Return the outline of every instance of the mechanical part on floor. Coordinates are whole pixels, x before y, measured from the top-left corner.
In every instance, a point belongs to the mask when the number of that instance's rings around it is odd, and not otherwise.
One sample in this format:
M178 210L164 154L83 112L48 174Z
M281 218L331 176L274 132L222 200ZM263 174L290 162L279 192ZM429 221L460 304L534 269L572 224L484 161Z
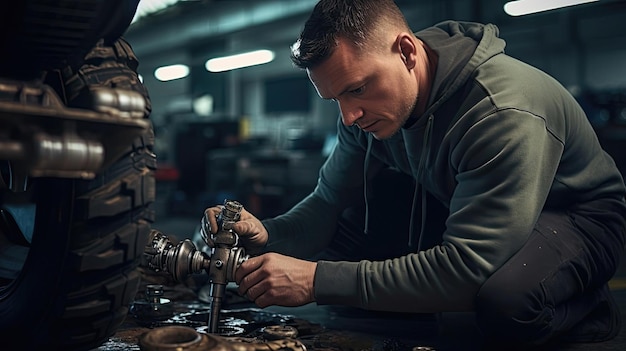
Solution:
M148 351L199 351L203 350L220 351L263 351L272 350L295 351L306 351L306 347L299 341L295 339L289 338L277 340L268 340L264 338L222 337L217 335L201 333L190 327L180 326L167 326L153 329L143 334L140 338L140 344L141 350Z
M145 297L134 301L130 308L130 314L140 321L147 324L165 320L172 317L174 313L172 303L170 299L164 298L164 290L162 285L158 284L147 284L145 292Z
M239 220L243 206L239 202L226 200L220 213L217 217L218 228L217 233L202 237L211 249L210 255L198 250L191 240L185 239L175 246L166 235L156 230L152 231L145 252L145 257L149 267L154 270L169 272L176 281L183 281L189 274L198 274L205 270L209 275L210 293L210 310L208 322L208 329L210 333L218 333L219 316L227 284L235 281L235 271L248 258L243 247L239 246L239 236L232 229L232 225Z
M185 350L189 351L212 350L217 346L217 342L206 334L201 334L192 328L183 326L168 326L153 329L141 336L139 344L142 350L149 351L180 351Z
M265 327L261 330L265 339L272 340L282 339L287 338L296 338L298 335L298 331L295 327L284 325L273 325Z

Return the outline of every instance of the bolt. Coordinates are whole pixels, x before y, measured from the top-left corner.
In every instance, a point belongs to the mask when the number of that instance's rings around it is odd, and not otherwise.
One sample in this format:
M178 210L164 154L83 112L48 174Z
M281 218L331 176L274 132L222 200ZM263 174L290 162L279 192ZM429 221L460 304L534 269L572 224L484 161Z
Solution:
M218 260L215 261L215 264L216 268L221 268L223 266L223 262L222 261L218 259Z

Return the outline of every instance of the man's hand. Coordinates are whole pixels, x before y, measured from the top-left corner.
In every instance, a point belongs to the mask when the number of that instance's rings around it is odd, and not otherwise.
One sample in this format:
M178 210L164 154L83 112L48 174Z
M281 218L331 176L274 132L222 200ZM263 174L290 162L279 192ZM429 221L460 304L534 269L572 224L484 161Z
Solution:
M268 238L268 234L266 229L260 221L254 216L243 208L240 216L240 220L234 223L232 228L234 232L238 234L241 240L241 246L251 253L255 253L266 245ZM212 246L210 238L210 234L216 234L218 227L216 218L222 210L223 206L216 206L206 209L202 220L201 231L209 246Z
M241 264L235 275L236 281L239 286L238 290L240 294L255 302L261 308L273 305L292 307L303 305L315 301L313 284L316 267L316 263L274 253L269 253L250 258Z

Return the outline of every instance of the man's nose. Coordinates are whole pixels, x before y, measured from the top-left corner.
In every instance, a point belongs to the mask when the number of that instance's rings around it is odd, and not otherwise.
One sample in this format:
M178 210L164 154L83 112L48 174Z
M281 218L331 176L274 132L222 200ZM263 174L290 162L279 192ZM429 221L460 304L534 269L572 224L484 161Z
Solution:
M342 122L345 126L351 126L355 124L357 120L363 116L363 111L360 107L356 106L351 106L345 103L344 104L340 103L340 107Z

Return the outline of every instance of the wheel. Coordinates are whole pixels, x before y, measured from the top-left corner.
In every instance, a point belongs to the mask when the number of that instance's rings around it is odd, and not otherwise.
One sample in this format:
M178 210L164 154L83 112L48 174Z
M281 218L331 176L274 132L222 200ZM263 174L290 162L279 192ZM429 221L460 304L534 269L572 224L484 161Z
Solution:
M30 178L22 192L11 191L9 185L14 174L8 161L0 161L0 346L10 345L19 350L87 350L102 344L123 323L140 282L139 266L154 215L150 205L154 202L156 158L153 152L154 135L151 126L133 141L127 135L136 136L122 126L106 137L117 148L111 161L91 180L55 178ZM101 0L75 0L65 1L29 0L0 4L0 18L11 21L1 21L0 28L14 29L0 33L0 47L11 53L0 60L0 76L26 80L41 78L41 69L50 69L42 83L53 87L67 106L76 109L90 109L90 89L97 86L137 91L146 98L144 115L147 119L150 113L150 98L136 75L137 61L129 45L118 37L130 22L137 0L127 0L113 3ZM0 130L0 140L11 136L11 130ZM65 43L63 51L53 47L55 43ZM48 30L62 25L73 30ZM67 65L64 70L55 70L62 63ZM75 59L87 53L83 61ZM48 40L50 36L58 36L57 40ZM129 140L118 146L120 140ZM27 26L21 23L36 23Z
M52 348L57 349L89 349L101 344L123 321L140 282L140 275L137 268L153 221L153 212L149 206L154 200L154 173L156 161L152 152L153 136L149 132L134 143L123 157L105 172L92 181L61 179L36 179L27 192L19 194L2 193L0 225L0 340L28 349ZM28 229L29 220L35 225Z

